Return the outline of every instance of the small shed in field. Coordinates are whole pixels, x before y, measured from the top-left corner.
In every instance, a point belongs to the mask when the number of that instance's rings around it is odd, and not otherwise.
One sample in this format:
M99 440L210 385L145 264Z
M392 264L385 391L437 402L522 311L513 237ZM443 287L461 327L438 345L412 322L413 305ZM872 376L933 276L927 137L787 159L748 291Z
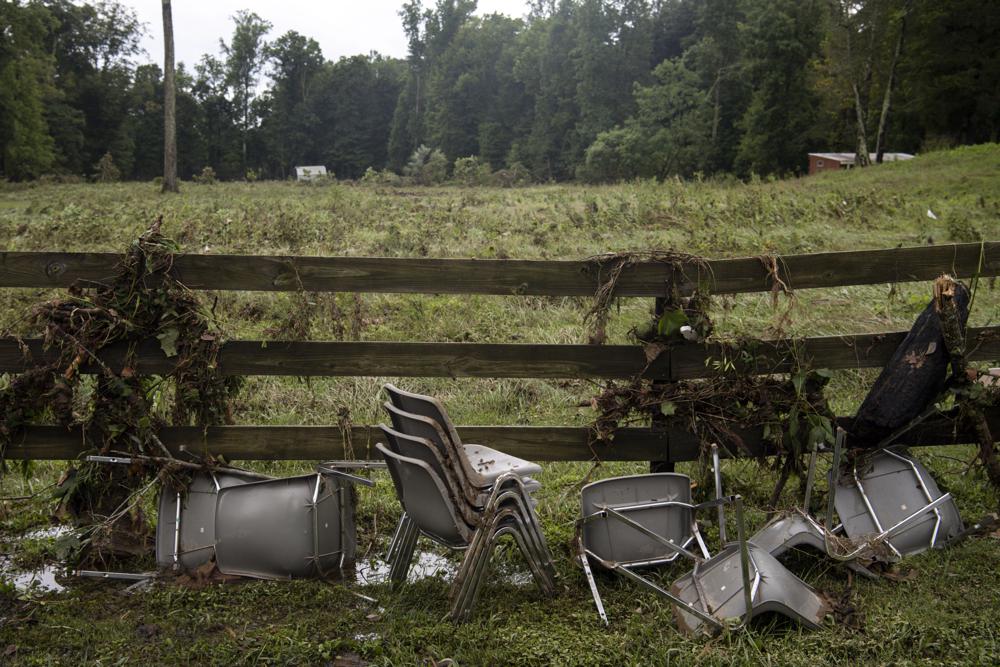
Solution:
M296 181L306 181L318 179L322 179L327 177L327 171L326 167L322 165L316 166L295 166Z
M856 158L856 153L809 153L809 175L825 171L833 171L852 168L855 164ZM883 153L883 162L891 162L912 159L915 155L904 153L887 153ZM877 155L871 152L870 160L873 165L876 161Z

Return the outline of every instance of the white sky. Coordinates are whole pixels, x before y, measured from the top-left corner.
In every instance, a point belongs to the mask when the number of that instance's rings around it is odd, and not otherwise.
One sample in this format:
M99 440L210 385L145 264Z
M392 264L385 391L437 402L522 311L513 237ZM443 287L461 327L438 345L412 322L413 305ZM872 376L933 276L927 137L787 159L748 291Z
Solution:
M176 61L185 63L190 72L204 53L218 54L219 37L228 40L232 33L233 25L230 17L241 9L251 10L274 25L267 38L273 39L292 29L318 41L327 60L336 60L342 56L365 54L373 50L389 56L402 57L406 56L406 41L397 12L404 0L172 0ZM123 4L134 8L140 21L145 23L147 33L142 42L149 59L162 65L163 53L161 0L121 0ZM479 0L477 14L482 15L498 12L520 18L528 12L525 0ZM424 0L424 6L436 4L433 0Z

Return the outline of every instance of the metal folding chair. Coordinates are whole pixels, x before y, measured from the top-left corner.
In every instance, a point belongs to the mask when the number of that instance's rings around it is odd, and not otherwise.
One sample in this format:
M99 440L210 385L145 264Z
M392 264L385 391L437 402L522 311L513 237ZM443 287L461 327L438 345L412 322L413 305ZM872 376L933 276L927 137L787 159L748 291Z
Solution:
M891 448L860 456L846 471L841 471L840 462L845 433L840 430L834 452L834 464L830 474L832 492L829 499L827 516L832 518L835 508L847 537L858 546L850 553L868 550L876 559L892 561L933 548L943 547L962 532L964 525L951 493L942 493L933 478L922 464L907 453ZM842 553L831 553L835 557L844 557ZM880 545L886 549L876 549Z
M315 474L256 482L220 489L215 510L215 548L217 565L221 573L267 579L288 579L298 577L325 577L354 561L356 552L355 506L351 485L357 483L372 486L372 481L321 464Z
M449 548L465 550L466 554L452 585L450 618L457 622L466 619L476 602L496 541L504 535L511 535L524 555L535 580L543 592L550 595L555 593L551 556L527 500L527 494L517 474L509 474L497 479L493 493L483 510L478 526L470 527L462 518L456 506L456 499L444 481L425 460L401 455L379 442L376 446L385 459L399 498L414 528L408 530L405 544L393 565L390 576L394 583L404 582L418 534L422 534Z

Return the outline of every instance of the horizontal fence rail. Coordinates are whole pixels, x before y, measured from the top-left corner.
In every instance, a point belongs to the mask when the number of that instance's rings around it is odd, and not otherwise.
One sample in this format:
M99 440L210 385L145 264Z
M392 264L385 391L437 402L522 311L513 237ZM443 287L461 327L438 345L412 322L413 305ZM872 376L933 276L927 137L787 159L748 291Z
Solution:
M738 371L756 374L784 373L801 368L849 369L884 366L908 332L881 333L748 342L739 347L717 343L689 343L669 348L649 364L641 345L591 345L377 342L331 342L231 341L223 344L218 367L224 375L257 376L489 377L528 378L631 378L641 373L646 377L667 380L694 379L716 375L712 362L732 361ZM0 343L0 372L20 372L47 358L41 339L1 338ZM967 359L975 361L1000 359L1000 327L969 328ZM137 347L135 372L165 375L173 370L173 361L166 357L156 341L147 341ZM111 369L121 369L125 360L125 347L111 345L98 355ZM93 367L84 367L82 372L94 372Z
M215 255L180 254L176 256L172 274L191 289L208 290L490 294L501 295L592 296L612 265L594 259L577 261ZM945 272L959 278L1000 276L1000 241L990 242L776 256L774 260L781 282L794 289L930 280ZM617 282L616 296L663 296L669 283L688 294L700 284L717 294L769 291L775 284L768 257L705 260L701 263L676 264L654 260L638 260L626 267ZM103 282L113 276L121 255L110 253L0 252L0 287L66 287L79 280Z
M588 445L590 431L586 427L508 426L465 426L457 428L464 442L486 445L515 456L538 461L578 460L637 461L655 460L677 462L697 460L701 445L693 434L680 430L657 431L639 427L619 429L610 445ZM220 426L203 429L195 427L167 427L159 431L159 437L175 456L210 454L232 460L302 460L337 459L345 457L344 434L337 426ZM6 449L8 459L60 460L74 459L83 452L82 432L54 426L31 426L21 438ZM897 443L918 446L938 446L976 442L975 433L957 430L951 418L935 417L926 420L901 436ZM379 459L374 446L382 434L374 426L355 426L350 430L353 453L359 459ZM775 453L759 428L739 432L747 449L741 454L766 455ZM1000 432L1000 411L992 411L987 415L992 432ZM839 421L846 424L851 420L842 416Z

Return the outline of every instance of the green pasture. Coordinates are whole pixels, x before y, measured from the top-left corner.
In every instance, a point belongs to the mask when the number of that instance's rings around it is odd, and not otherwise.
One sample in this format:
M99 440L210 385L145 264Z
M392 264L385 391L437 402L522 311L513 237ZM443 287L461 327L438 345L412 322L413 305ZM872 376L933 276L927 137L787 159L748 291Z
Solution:
M497 581L486 588L471 622L457 628L446 621L448 574L430 575L394 593L384 584L249 581L195 587L167 581L133 594L122 585L59 579L67 590L56 593L14 584L15 573L57 563L61 543L37 531L52 525L49 490L67 464L35 462L23 472L11 461L0 487L0 664L325 664L352 656L374 664L436 664L449 657L461 665L869 664L988 664L1000 661L1000 542L995 534L909 559L880 581L852 580L844 569L810 554L795 554L787 563L804 579L856 608L851 623L831 620L813 633L764 617L750 629L710 639L689 639L674 630L671 606L618 579L600 578L612 626L600 625L583 578L568 551L582 480L644 471L643 463L555 463L545 465L538 507L560 576L558 598L544 600L523 576L519 555L508 545L501 553ZM1000 240L1000 145L989 145L929 154L908 162L787 181L638 182L608 186L550 185L525 188L392 188L344 183L183 184L180 196L162 196L151 183L56 185L0 184L0 250L120 251L157 217L186 252L379 256L578 259L599 253L669 248L712 258ZM589 299L518 296L378 295L219 292L203 294L229 337L559 343L583 343ZM585 425L596 416L586 401L600 386L581 380L329 378L248 378L234 406L238 424L334 424L345 406L355 424L380 422L380 385L387 380L440 397L459 424ZM771 294L715 297L712 308L717 337L833 335L906 329L931 297L929 282L795 291L772 302ZM956 499L967 522L996 510L1000 499L973 461L971 446L915 450ZM364 564L383 554L400 511L388 480L376 474L377 488L360 492L359 527ZM761 463L741 460L724 464L727 488L759 508L769 496L777 475ZM33 304L56 293L38 289L1 289L0 333L33 335L24 318ZM842 415L855 410L876 373L837 370L829 388L832 405ZM613 309L608 342L627 343L631 328L647 323L652 299L622 299ZM995 326L1000 320L1000 291L986 278L979 283L970 324ZM313 462L246 463L275 475L307 472ZM800 485L792 480L780 502L795 505ZM684 572L680 565L661 574L666 584ZM704 480L700 463L678 468ZM766 515L754 508L748 521L759 527ZM359 453L372 443L354 443Z

